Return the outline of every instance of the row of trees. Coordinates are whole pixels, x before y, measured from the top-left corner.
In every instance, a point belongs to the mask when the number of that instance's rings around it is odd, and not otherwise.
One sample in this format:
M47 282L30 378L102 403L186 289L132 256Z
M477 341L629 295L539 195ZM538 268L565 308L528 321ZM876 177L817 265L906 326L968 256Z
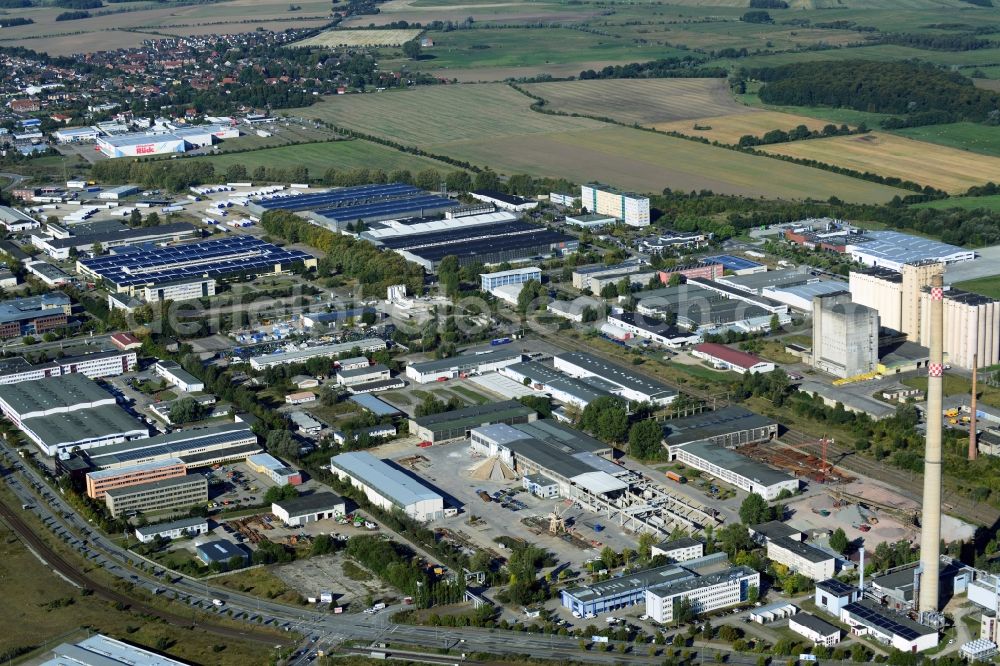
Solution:
M743 135L739 140L738 145L742 147L750 147L760 145L765 145L818 138L825 138L837 136L843 136L858 133L866 132L867 128L859 127L858 131L852 131L845 123L838 127L833 124L826 124L822 130L811 130L806 126L801 124L791 130L787 131L776 129L767 132L760 137L753 135Z

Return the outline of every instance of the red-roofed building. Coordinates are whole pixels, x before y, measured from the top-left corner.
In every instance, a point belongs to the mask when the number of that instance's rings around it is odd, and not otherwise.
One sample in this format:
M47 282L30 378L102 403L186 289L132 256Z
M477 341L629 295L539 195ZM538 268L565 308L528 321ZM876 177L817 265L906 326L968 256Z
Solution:
M120 332L112 335L110 339L111 343L116 347L124 351L140 349L142 345L142 341L130 333L126 332Z
M774 363L762 359L755 355L736 350L721 344L713 343L702 343L695 346L692 351L693 356L706 360L714 364L717 368L729 370L742 374L748 373L766 373L775 370Z

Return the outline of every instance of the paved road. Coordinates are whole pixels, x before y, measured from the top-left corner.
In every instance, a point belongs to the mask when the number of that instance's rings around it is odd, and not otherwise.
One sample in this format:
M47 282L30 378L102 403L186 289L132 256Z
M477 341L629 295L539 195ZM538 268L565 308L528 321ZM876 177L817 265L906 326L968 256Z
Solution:
M7 179L12 181L1 189L12 189L17 187L22 182L28 178L19 174L7 172L0 172L0 177Z

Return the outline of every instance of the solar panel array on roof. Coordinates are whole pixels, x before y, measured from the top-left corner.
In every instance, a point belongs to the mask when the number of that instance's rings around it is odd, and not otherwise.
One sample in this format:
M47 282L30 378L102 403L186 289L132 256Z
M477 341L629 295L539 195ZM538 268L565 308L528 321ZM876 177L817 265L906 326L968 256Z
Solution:
M929 627L925 627L901 615L891 615L891 610L879 608L867 600L851 603L844 607L855 620L902 638L911 641L935 631Z
M450 229L442 231L381 239L382 244L387 248L395 250L404 249L414 249L444 245L479 239L488 239L501 236L536 231L544 231L545 228L522 221L510 221L497 224L480 225L464 228Z
M165 247L139 249L128 253L93 258L79 261L84 269L121 288L204 276L219 277L258 272L265 268L269 273L277 264L288 265L313 258L307 253L296 250L287 250L250 236L240 235L215 240Z
M352 222L356 220L365 220L376 221L388 219L394 216L409 217L428 215L459 207L459 203L445 197L430 195L423 195L361 203L354 205L344 205L333 208L326 208L316 211L317 215L339 222Z
M726 269L733 270L744 270L756 267L763 265L762 264L739 257L728 255L716 255L702 258L702 262L720 264Z
M530 250L534 253L542 253L553 245L573 240L570 236L545 229L537 229L521 233L425 248L409 249L409 252L426 260L436 262L450 255L456 255L460 260L464 257L481 256L503 251Z
M291 196L278 196L256 202L263 209L270 210L281 209L291 211L297 211L327 209L328 210L343 206L353 206L381 201L385 201L404 196L411 196L422 192L418 187L400 183L368 185L343 188L323 193Z

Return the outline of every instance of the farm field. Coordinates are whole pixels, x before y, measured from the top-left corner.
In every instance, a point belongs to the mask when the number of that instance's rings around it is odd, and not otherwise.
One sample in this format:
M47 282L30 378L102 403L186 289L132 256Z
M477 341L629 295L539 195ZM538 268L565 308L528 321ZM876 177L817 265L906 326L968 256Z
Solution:
M512 28L493 29L483 28L449 31L429 31L426 35L434 40L434 46L424 50L421 60L408 63L412 68L440 70L450 68L467 69L481 67L535 67L552 64L564 64L609 60L632 62L683 55L687 52L667 46L644 46L635 44L632 40L555 27L538 29Z
M679 79L592 80L544 83L524 85L524 89L547 100L546 108L557 111L612 118L622 122L648 125L671 121L731 114L751 114L755 111L736 102L731 95L725 79ZM621 100L629 100L626 105Z
M377 26L404 21L425 24L435 21L446 21L461 22L471 17L477 23L493 22L512 23L543 23L577 22L598 16L601 11L583 5L571 6L558 1L546 2L533 2L501 0L443 2L415 0L390 0L379 5L380 12L375 15L362 15L350 17L341 24L343 28Z
M960 122L894 130L893 133L914 139L929 142L979 154L1000 157L1000 131L997 127L987 126L969 122Z
M959 52L933 51L887 44L852 48L848 51L837 49L757 55L736 59L721 59L712 61L708 64L731 67L768 67L800 62L833 61L848 59L887 61L914 59L947 66L971 66L989 65L1000 62L1000 49L990 48ZM867 24L867 17L860 19Z
M930 201L912 205L911 208L929 208L943 210L956 208L964 210L970 210L983 209L996 212L1000 212L1000 195L989 195L985 196L959 197Z
M555 116L530 111L531 99L500 83L427 88L397 93L337 96L300 112L341 126L376 135L507 173L527 173L543 176L560 176L581 182L597 179L619 187L654 193L666 187L687 190L704 188L723 193L797 199L812 198L825 200L834 194L847 201L884 202L905 191L819 170L685 140L582 118Z
M802 141L760 147L764 152L815 160L860 171L907 179L953 193L965 192L970 186L1000 181L1000 159L977 155L947 147L913 140L885 133L875 132L869 134Z
M382 135L405 144L421 146L468 139L495 139L515 135L526 135L605 127L604 123L583 118L565 118L536 113L530 110L531 99L504 84L423 87L407 91L328 97L321 103L305 109L291 112L372 134Z
M726 144L737 144L743 135L761 136L771 130L778 129L788 131L800 125L804 125L811 130L820 130L829 123L819 119L773 111L759 111L755 112L706 117L663 123L656 123L651 126L658 130L677 132L685 135L704 138Z
M462 83L485 83L541 77L547 75L554 78L562 78L577 77L581 72L589 69L598 70L610 65L623 65L633 61L626 59L612 59L610 60L573 62L560 64L554 63L532 66L453 68L429 69L424 71L428 74L441 79L452 80Z
M335 47L339 46L362 47L398 46L419 36L421 29L361 30L328 30L307 39L295 43L294 46L305 47Z
M289 168L305 164L313 177L321 176L327 168L348 170L357 168L380 169L387 171L398 169L407 169L415 172L425 169L436 169L443 172L453 170L450 165L427 158L416 156L374 143L358 140L340 141L283 146L239 153L193 158L193 160L211 162L217 171L223 171L233 164L242 164L250 171L259 166L278 168Z

